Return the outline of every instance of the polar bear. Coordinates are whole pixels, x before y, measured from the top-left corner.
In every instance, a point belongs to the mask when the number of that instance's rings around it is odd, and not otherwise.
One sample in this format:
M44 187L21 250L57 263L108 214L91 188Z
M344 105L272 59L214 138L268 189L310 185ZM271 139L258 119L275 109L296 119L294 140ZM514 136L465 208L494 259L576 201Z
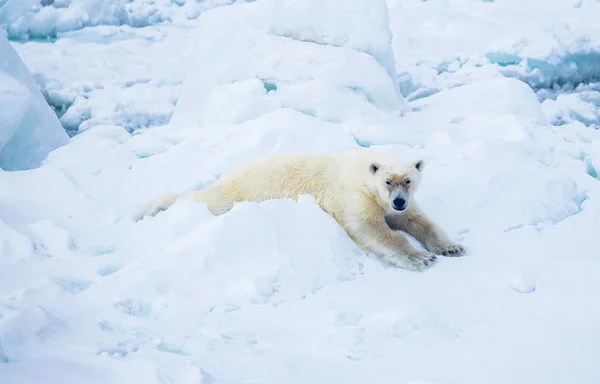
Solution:
M238 202L260 202L271 199L296 198L302 194L312 195L320 207L337 221L355 243L365 251L372 253L401 268L418 271L430 268L436 261L436 254L448 256L459 256L465 253L464 247L451 241L445 233L424 214L415 201L414 195L419 185L424 165L424 160L409 161L371 149L362 148L343 153L329 154L287 154L263 157L237 167L224 175L210 187L201 190L163 196L146 206L143 215L152 215L167 208L182 196L190 195L197 201L206 203L212 214L219 215L226 213ZM428 252L418 251L398 230L408 233L421 243Z

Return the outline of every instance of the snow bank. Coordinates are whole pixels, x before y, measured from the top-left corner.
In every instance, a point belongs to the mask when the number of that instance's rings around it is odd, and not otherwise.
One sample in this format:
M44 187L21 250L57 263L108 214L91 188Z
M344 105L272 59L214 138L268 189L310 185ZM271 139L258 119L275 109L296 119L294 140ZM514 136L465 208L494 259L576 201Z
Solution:
M0 168L6 170L17 170L37 167L50 151L66 143L68 138L56 116L47 104L35 82L16 52L2 34L0 38L0 90L0 104L2 108L0 112Z
M117 0L7 0L4 5L0 5L0 25L5 25L10 39L21 40L57 37L58 34L93 26L104 25L142 27L159 23L169 20L183 20L196 18L202 11L218 6L232 4L232 0L187 1L161 0L154 1L144 0L123 1Z
M238 123L281 108L291 108L307 115L334 123L343 123L355 119L382 119L384 112L401 114L408 108L397 87L391 48L391 36L387 22L387 11L384 2L347 2L330 0L323 2L263 1L210 10L200 17L196 40L195 57L190 64L171 123L203 125L221 123ZM206 60L216 56L220 60ZM230 25L238 26L232 31Z

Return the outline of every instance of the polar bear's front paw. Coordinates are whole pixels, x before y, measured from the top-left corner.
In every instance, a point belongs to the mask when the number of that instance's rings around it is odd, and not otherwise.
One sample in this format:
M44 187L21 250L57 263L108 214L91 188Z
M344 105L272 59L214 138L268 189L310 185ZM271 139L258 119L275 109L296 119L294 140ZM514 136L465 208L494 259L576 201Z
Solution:
M431 267L435 264L437 260L437 256L435 254L426 252L418 252L406 257L406 264L404 266L405 268L416 271L422 271L427 269Z
M437 254L450 257L456 257L464 255L466 252L465 248L459 244L451 243L438 246L432 247L431 251Z

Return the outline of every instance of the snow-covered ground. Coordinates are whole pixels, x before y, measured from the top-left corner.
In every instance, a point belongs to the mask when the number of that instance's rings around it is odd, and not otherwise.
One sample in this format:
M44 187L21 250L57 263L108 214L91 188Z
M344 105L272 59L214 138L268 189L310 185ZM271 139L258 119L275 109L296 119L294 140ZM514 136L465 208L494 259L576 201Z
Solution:
M599 383L600 343L600 139L600 2L592 0L522 1L420 0L259 0L254 2L112 1L80 0L56 0L50 6L30 8L32 1L0 0L0 20L7 25L12 43L71 137L69 143L51 152L41 167L23 171L0 171L0 383L229 383L393 383L410 384ZM311 199L241 204L224 216L213 217L203 205L184 199L159 215L136 222L131 218L142 205L160 194L207 186L230 167L260 155L295 151L338 152L362 145L427 160L419 197L420 206L471 253L463 258L442 258L433 269L419 273L390 267L363 253ZM2 117L47 116L49 129L57 122L39 106L39 94L25 92L31 79L3 56L0 61L0 98L14 107L0 111ZM0 121L1 140L13 126ZM20 110L19 94L33 100Z

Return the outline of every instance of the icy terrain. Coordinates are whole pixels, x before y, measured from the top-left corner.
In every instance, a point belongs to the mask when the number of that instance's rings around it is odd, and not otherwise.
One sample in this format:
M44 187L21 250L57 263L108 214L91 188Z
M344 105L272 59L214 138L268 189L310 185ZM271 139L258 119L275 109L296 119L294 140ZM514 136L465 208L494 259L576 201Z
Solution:
M41 161L47 156L50 151L68 142L68 137L56 116L43 97L38 86L17 53L4 36L0 35L0 159L0 169L7 170L21 170L34 168L39 166Z
M203 383L221 384L390 383L411 384L600 383L600 252L596 243L600 227L600 43L600 2L589 0L531 1L303 0L261 0L253 2L107 1L105 10L130 15L113 22L111 17L86 14L101 2L90 0L55 1L46 7L18 8L33 1L0 0L0 15L14 46L72 139L49 154L41 167L21 172L0 171L0 383ZM185 199L158 215L135 223L131 218L144 203L161 194L207 186L230 167L260 155L298 151L334 153L360 146L426 159L424 178L418 196L421 207L471 253L463 258L441 258L436 266L422 274L390 267L362 252L311 198L240 205L224 216L213 217L204 205ZM63 16L81 21L62 25Z

